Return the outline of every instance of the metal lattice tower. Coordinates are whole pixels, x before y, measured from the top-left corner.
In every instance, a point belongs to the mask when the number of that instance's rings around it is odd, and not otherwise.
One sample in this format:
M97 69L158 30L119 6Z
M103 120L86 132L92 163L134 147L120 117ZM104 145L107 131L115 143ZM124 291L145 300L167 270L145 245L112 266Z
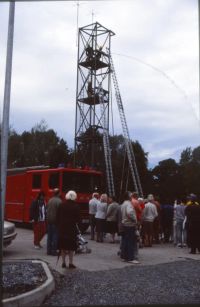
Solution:
M110 70L110 52L111 38L114 34L113 32L107 29L97 22L78 29L78 52L77 75L76 104L75 135L75 165L77 165L77 160L83 165L94 167L98 166L98 161L96 161L96 152L97 144L101 144L104 149L104 157L106 154L108 160L110 156L109 151L104 147L105 143L102 139L102 135L105 135L105 129L109 137L109 120L110 98L111 75ZM113 188L111 187L109 193L113 193ZM79 154L79 148L81 151L81 157Z
M108 191L110 195L115 195L113 175L112 171L111 154L109 140L109 121L110 99L111 75L112 74L115 89L115 93L119 112L130 169L133 179L135 189L141 196L143 195L141 185L131 141L129 135L128 128L115 71L111 55L110 47L111 43L111 37L115 34L97 22L84 27L79 28L78 41L77 85L76 96L76 112L75 135L75 165L77 165L76 157L79 155L79 164L86 165L93 168L98 165L96 149L100 148L97 145L101 144L104 150L104 154L105 162Z
M132 143L130 138L126 119L123 105L120 92L118 83L114 66L113 61L111 55L110 58L111 66L113 81L118 108L121 121L124 139L130 169L132 177L135 190L139 195L143 197L143 193L141 185L140 178L138 172L134 153Z

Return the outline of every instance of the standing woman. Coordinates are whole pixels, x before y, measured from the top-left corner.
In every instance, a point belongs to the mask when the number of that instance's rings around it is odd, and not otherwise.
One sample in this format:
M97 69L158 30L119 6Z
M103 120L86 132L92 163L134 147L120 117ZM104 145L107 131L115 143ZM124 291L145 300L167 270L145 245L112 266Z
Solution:
M111 239L110 243L115 243L115 235L118 231L118 226L117 217L119 205L116 200L116 197L114 196L110 197L109 196L110 202L110 203L108 206L106 217L106 222L107 232L111 234Z
M105 231L105 226L106 216L108 204L108 198L107 194L102 194L100 198L100 202L97 205L97 209L95 217L96 219L96 224L97 242L103 242L103 235Z
M43 191L40 191L38 195L35 200L34 199L30 207L30 219L33 223L34 241L34 245L36 249L40 249L42 247L40 243L46 232L46 208L45 195Z
M77 248L77 225L80 221L80 213L78 204L75 202L77 198L77 196L76 192L72 191L68 191L65 197L66 200L60 205L58 209L57 215L58 239L58 247L62 257L62 268L66 268L66 261L65 263L66 254L68 254L69 258L69 268L72 269L77 267L73 264L73 255Z
M196 250L197 248L199 253L200 251L200 206L198 202L195 200L197 200L196 195L193 195L193 196L189 205L187 205L185 209L186 221L187 242L188 247L192 248L191 249L190 253L192 254L196 254Z

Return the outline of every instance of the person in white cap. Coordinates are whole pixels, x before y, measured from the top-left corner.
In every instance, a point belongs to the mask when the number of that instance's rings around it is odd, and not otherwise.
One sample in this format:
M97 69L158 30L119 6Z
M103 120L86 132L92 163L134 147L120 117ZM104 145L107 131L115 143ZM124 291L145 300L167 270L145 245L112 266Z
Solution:
M78 204L76 203L77 195L75 191L68 191L65 197L65 201L59 206L58 211L57 217L58 233L58 240L59 256L61 253L62 259L62 268L66 268L66 254L68 254L69 258L69 269L73 269L77 267L73 264L73 257L74 253L77 249L77 233L78 235L77 225L80 221L80 210Z

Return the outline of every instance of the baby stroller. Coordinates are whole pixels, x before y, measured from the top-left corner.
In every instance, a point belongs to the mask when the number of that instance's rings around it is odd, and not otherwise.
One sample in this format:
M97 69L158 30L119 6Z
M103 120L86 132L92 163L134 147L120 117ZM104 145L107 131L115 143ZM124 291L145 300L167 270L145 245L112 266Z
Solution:
M77 248L76 253L80 254L81 253L91 253L91 249L87 247L88 242L84 239L77 225Z

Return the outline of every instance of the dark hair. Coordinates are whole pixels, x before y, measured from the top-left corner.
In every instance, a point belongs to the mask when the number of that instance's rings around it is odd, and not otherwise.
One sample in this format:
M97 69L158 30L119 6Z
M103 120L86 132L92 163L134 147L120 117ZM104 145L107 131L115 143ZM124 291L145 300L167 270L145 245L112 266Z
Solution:
M123 201L128 200L130 200L130 192L128 191L126 191L123 196Z
M138 192L133 192L132 195L132 197L138 197L139 196Z
M42 195L44 198L45 196L45 195L44 191L40 191L38 194L37 199L40 199Z
M184 203L186 203L186 197L184 196L177 198L177 204Z
M112 199L112 201L116 202L117 201L117 197L115 196L109 196L110 199Z
M55 196L59 195L60 191L58 188L55 188L54 191L54 196Z

